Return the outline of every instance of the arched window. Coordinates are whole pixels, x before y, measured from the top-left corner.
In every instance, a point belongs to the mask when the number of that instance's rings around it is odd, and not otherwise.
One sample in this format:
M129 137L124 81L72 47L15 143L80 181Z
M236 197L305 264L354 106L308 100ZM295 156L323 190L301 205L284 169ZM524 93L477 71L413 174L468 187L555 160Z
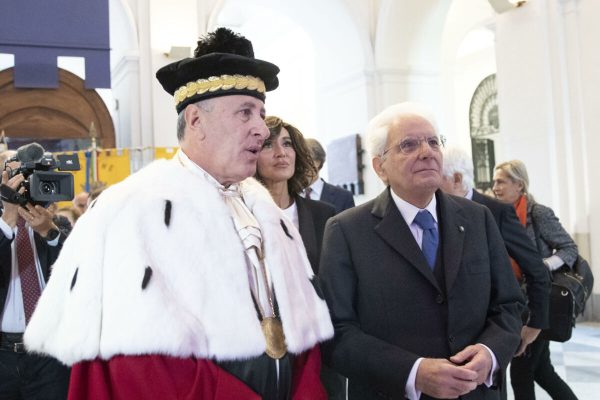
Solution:
M493 169L495 165L494 139L499 133L499 122L496 81L496 75L492 74L482 80L476 89L471 100L469 115L470 125L470 130L474 168L474 176L476 188L484 191L492 187Z

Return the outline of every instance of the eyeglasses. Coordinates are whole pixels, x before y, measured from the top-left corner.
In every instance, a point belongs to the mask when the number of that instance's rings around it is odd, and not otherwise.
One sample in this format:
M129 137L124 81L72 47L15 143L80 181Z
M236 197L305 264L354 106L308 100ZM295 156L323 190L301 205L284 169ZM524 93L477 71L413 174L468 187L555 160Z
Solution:
M416 151L421 148L422 142L426 142L431 149L435 151L440 151L447 139L443 136L432 136L430 137L422 137L418 138L414 137L409 137L404 139L399 143L391 146L385 150L382 154L384 157L392 148L398 148L398 150L404 154L410 154Z

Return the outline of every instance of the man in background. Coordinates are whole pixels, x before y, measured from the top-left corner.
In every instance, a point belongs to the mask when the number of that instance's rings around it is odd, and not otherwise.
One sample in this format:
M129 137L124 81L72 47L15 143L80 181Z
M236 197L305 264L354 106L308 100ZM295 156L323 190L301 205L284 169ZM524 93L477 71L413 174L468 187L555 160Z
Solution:
M526 284L529 314L521 331L521 342L515 356L520 356L526 349L528 345L534 341L543 328L547 328L549 323L549 295L551 284L548 272L535 246L529 238L525 229L518 219L514 207L479 193L473 187L473 163L471 158L463 149L454 147L444 150L444 161L442 190L447 193L466 198L486 206L492 213L502 236L509 255L514 261L512 265L515 276L520 284Z
M41 206L28 203L23 207L10 201L9 194L16 192L23 193L24 176L20 173L12 176L9 172L20 167L19 161L5 162L14 158L16 151L6 151L0 154L0 163L2 171L2 201L0 226L0 399L37 399L66 400L69 377L69 369L53 358L27 352L23 344L23 334L36 306L38 300L50 276L50 268L58 256L69 229L59 229L53 221L51 212Z
M329 184L322 179L319 174L311 184L304 192L304 197L325 202L333 205L337 213L356 206L351 192L345 189ZM326 153L321 145L316 139L308 138L306 142L310 150L316 168L320 172L326 160Z
M87 210L89 197L89 193L85 191L78 193L73 199L73 207L79 211L80 215L82 215Z

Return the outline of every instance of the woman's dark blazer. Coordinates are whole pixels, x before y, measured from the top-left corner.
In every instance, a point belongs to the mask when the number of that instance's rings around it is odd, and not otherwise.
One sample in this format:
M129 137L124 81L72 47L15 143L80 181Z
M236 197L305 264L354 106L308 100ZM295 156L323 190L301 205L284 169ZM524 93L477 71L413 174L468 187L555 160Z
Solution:
M552 209L543 205L539 204L528 198L527 213L527 224L526 228L529 236L537 246L542 257L547 258L554 254L561 258L565 264L572 268L578 256L578 248L571 237L566 231L554 213Z
M304 243L308 258L314 273L317 275L325 225L327 220L335 214L335 209L330 205L323 202L304 198L297 195L294 197L297 207L300 234Z

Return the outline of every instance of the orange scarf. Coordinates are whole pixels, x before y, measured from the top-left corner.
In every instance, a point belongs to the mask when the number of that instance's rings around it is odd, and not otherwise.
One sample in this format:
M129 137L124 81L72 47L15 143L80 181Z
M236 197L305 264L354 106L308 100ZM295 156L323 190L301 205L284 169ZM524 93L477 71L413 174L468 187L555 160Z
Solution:
M527 219L527 200L525 195L521 195L513 205L516 211L517 216L521 224L525 227ZM522 271L520 267L513 258L510 258L512 268L515 276L520 283L523 277L522 275Z

